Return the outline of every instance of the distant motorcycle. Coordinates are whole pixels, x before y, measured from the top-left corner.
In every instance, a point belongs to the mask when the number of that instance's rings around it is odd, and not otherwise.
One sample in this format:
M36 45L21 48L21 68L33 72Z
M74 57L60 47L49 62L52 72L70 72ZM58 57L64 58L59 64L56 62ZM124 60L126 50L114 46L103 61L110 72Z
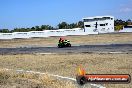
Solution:
M59 41L58 46L58 48L71 47L71 44L69 40L65 40L62 42L63 41Z

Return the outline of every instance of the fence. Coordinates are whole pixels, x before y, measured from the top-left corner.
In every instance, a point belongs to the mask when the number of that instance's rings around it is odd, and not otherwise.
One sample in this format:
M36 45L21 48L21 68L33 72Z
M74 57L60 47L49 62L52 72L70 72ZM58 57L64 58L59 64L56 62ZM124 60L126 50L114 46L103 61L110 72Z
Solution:
M7 33L0 33L0 39L14 39L23 38L21 39L26 38L33 38L36 37L34 38L41 37L46 37L57 36L61 36L76 35L83 35L94 34L98 34L98 32L84 32L84 29L80 28L76 28L72 29L66 29L52 30L38 31L23 32L19 32Z

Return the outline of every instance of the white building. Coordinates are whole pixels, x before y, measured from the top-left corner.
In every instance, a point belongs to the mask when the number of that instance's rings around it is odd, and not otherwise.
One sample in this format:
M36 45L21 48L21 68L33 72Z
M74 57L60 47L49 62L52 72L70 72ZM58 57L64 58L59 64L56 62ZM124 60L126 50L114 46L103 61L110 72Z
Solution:
M132 32L132 25L127 25L129 26L125 26L124 25L123 30L118 31L121 32Z
M91 17L83 18L84 24L84 32L93 33L93 34L97 32L100 33L105 33L114 32L114 17L112 16L94 16L96 17Z

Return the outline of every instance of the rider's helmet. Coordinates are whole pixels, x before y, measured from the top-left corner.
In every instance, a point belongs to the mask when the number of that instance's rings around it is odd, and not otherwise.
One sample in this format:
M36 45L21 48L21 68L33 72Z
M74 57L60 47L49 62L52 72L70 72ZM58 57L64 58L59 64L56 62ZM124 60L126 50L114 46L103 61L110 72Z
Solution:
M65 39L61 37L60 40L64 40Z

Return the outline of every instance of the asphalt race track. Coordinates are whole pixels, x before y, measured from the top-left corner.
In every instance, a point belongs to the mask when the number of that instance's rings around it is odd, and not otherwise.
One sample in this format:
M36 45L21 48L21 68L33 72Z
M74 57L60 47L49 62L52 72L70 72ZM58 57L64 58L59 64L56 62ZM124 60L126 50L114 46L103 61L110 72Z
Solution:
M68 53L68 54L73 53L132 53L132 44L109 44L107 45L82 45L69 47L65 48L51 47L28 47L12 48L0 48L0 54L4 54L2 55L9 54L26 54L41 53L57 53L61 54Z

